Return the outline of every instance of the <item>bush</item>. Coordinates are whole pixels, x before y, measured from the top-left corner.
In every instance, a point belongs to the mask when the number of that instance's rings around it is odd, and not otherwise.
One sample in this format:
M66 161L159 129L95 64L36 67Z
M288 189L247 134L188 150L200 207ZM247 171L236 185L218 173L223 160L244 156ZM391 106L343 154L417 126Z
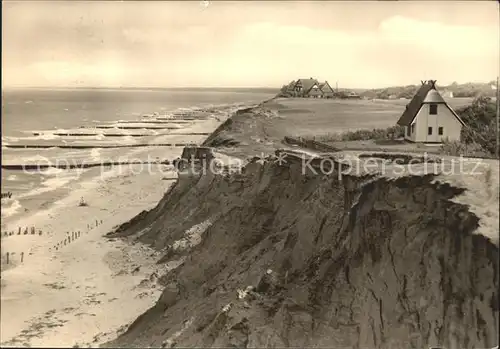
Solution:
M314 140L326 142L347 141L355 141L378 140L392 140L404 137L404 127L398 125L390 127L384 129L380 128L369 130L362 130L350 131L339 134L336 133L330 134L321 135L313 137Z
M488 97L477 97L471 105L461 108L456 111L464 122L466 126L462 128L461 137L461 142L466 144L468 146L477 147L479 146L486 154L494 155L496 150L496 134L497 130L496 119L496 104ZM454 146L446 145L447 149Z
M404 128L398 125L383 129L379 128L370 130L362 130L352 131L346 132L342 134L342 141L369 140L390 140L399 138L404 136Z
M475 143L467 143L456 141L446 141L442 144L441 149L444 154L453 156L476 157L492 157L492 155L479 144L474 142Z

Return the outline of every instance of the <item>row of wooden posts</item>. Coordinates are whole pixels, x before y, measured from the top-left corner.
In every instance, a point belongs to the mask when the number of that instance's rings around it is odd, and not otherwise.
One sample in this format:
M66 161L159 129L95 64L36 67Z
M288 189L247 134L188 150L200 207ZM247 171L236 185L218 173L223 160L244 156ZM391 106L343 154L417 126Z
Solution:
M11 198L12 196L12 192L9 192L5 193L1 193L1 198Z
M53 250L52 249L56 250L56 251L60 249L81 236L81 231L76 231L78 232L72 232L70 237L69 232L67 232L67 235L64 240L63 240L59 242L51 248L49 248L49 251ZM100 224L104 221L100 220L100 221L96 220L95 222L95 226L92 224L87 224L87 232Z
M30 227L32 228L25 227L23 231L22 227L18 227L17 234L18 235L35 235L37 234L36 229L35 227ZM15 231L9 231L11 232L4 231L2 234L3 237L15 235ZM38 235L40 235L40 237L43 233L41 229L38 229Z
M70 237L69 232L65 233L68 235L63 240L52 247L56 251L65 246L68 244L81 236L81 231L73 232L75 231L71 232L71 236ZM49 252L51 249L51 248L49 248Z
M81 236L81 231L73 231L70 236L69 232L65 233L68 235L64 239L56 244L51 248L49 248L49 252L53 250L57 251L70 243ZM6 264L9 264L13 256L16 255L16 252L6 252ZM92 224L87 224L87 232L100 224L104 222L101 220L95 220L95 226ZM21 251L20 256L20 262L23 263L25 253ZM35 229L33 226L31 229L31 234L35 236ZM27 235L28 229L29 228L25 228L24 235ZM21 235L21 228L20 226L17 235ZM39 230L39 235L42 235L42 230ZM9 235L13 235L12 231Z
M6 252L6 264L9 264L10 260L10 258L14 256L17 253L13 252ZM20 260L21 262L22 263L24 259L24 252L21 252L20 254L21 258Z

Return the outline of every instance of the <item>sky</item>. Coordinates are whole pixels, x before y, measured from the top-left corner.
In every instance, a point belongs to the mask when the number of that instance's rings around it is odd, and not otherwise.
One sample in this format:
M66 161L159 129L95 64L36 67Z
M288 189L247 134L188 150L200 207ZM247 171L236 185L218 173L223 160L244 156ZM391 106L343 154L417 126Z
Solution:
M205 7L201 1L107 1L84 2L72 1L2 1L2 87L280 87L294 79L313 77L339 87L364 88L419 84L420 80L435 79L440 84L493 81L499 74L500 58L499 13L497 1L371 1L303 1L248 1L244 2L212 1Z

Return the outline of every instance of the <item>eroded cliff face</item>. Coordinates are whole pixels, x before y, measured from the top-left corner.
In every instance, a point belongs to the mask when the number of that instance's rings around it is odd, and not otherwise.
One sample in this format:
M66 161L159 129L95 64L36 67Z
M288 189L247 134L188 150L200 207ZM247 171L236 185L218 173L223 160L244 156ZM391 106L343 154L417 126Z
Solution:
M166 251L162 262L184 258L182 265L162 278L166 288L157 304L133 323L127 332L108 346L300 347L309 346L363 348L421 348L440 345L449 348L486 348L498 345L498 247L482 236L473 234L479 219L464 206L449 201L464 190L433 182L433 175L406 177L392 180L375 177L324 175L302 172L302 163L292 160L283 165L269 161L263 164L253 161L238 175L183 175L155 208L120 228L113 236L138 234L138 240Z

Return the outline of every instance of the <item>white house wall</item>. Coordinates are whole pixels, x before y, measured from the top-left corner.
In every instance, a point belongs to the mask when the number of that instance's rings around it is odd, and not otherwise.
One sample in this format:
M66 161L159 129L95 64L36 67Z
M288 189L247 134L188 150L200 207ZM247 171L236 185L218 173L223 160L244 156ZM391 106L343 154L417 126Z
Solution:
M441 142L447 139L451 141L460 140L461 124L446 104L438 104L437 115L429 115L430 104L423 104L414 120L415 126L415 131L412 135L411 140L415 142ZM443 126L443 135L438 135L438 128ZM432 127L433 129L432 135L428 135L428 127Z
M411 125L409 126L405 126L404 133L405 131L405 139L411 141L411 142L415 142L416 140L416 136L415 138L416 132L411 132L409 136L408 133L408 129L412 130L411 129ZM415 125L416 118L415 118L412 124L413 125Z

